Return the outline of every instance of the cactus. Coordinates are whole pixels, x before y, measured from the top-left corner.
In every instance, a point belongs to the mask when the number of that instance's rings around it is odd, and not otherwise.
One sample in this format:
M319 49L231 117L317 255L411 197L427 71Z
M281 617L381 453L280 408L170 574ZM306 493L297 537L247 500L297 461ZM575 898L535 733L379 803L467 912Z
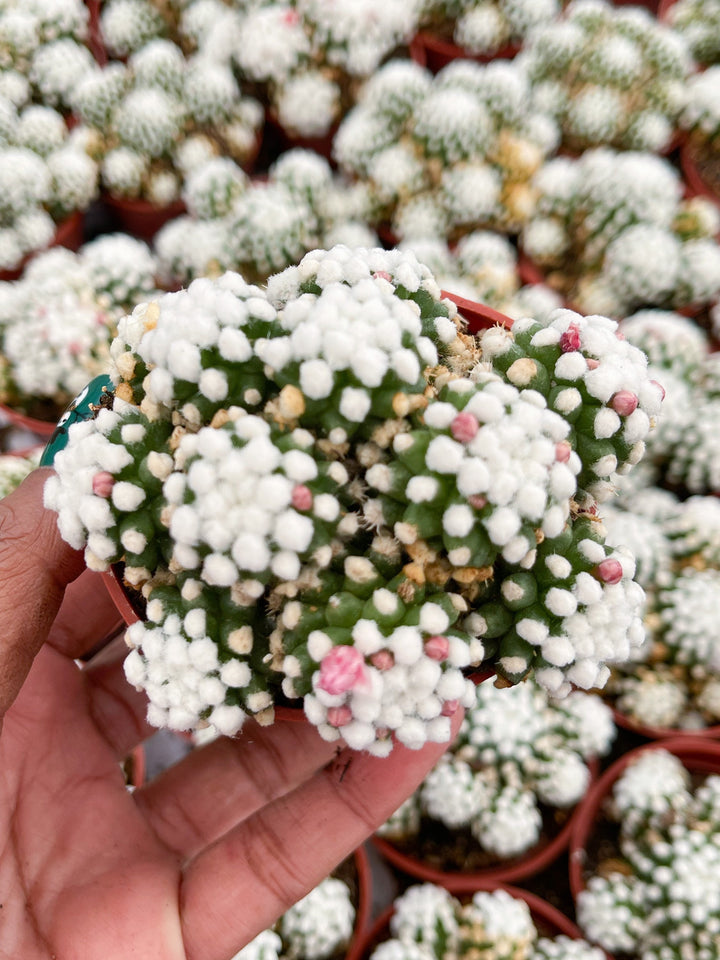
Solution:
M716 881L720 860L718 845L720 778L711 774L695 790L691 787L689 774L678 758L658 747L641 753L617 779L613 792L613 819L619 821L619 846L621 857L602 875L593 875L577 900L578 922L587 937L608 950L642 956L651 960L714 956L720 947L720 890Z
M718 213L709 199L682 200L682 180L667 159L631 150L622 154L603 146L587 151L577 159L563 156L550 159L536 174L537 202L520 236L522 250L548 274L548 282L583 311L621 318L644 307L676 308L713 302L720 287L720 248L714 238L718 230Z
M438 235L454 241L469 231L488 227L508 233L517 232L527 219L534 203L533 176L557 142L557 130L551 118L528 110L529 90L525 74L514 63L497 61L484 67L470 61L454 61L434 77L417 65L390 61L367 83L359 103L344 119L334 140L334 154L342 170L367 182L375 205L374 222L389 222L402 241Z
M120 322L112 349L114 389L93 420L74 425L46 489L47 504L58 511L61 534L84 553L93 570L123 562L125 580L144 595L146 618L128 629L127 678L149 694L151 723L188 730L207 721L221 733L236 733L248 713L270 723L278 697L303 698L305 712L324 737L383 754L392 748L391 734L410 747L448 738L453 710L474 700L474 688L462 671L488 656L511 682L532 671L553 690L604 682L607 659L624 656L636 642L642 590L632 582L631 560L604 547L587 484L579 504L576 476L607 482L619 461L633 462L659 400L659 390L643 377L641 353L614 337L612 320L558 317L535 340L544 363L562 353L579 385L588 372L578 405L553 405L552 383L516 385L482 363L478 343L463 333L453 303L443 300L431 273L408 253L338 247L313 251L259 289L232 272L140 306ZM573 427L566 415L611 408L616 389L632 394L638 410L617 412L618 453L605 454L605 439L584 446L581 417ZM500 371L507 353L533 349L524 326L516 341L486 353ZM621 353L626 371L604 375ZM563 352L563 332L571 327L572 354ZM585 363L584 349L597 356L597 371Z
M692 59L683 39L643 8L617 9L604 0L571 0L559 20L541 26L531 34L521 55L532 85L534 100L539 109L552 113L561 125L564 146L578 151L601 145L625 149L661 152L669 148L681 105L682 87L692 69Z
M452 957L464 956L487 960L548 960L561 957L571 960L601 960L602 952L581 939L572 939L564 935L552 938L540 936L527 904L504 889L475 892L465 904L441 888L429 883L410 887L395 900L390 923L392 938L381 942L371 954L371 960L447 960Z
M460 836L464 838L457 862L451 852L445 864L446 869L473 872L471 864L478 858L478 848L501 860L524 854L540 841L544 811L567 811L583 797L589 782L587 760L607 753L615 734L610 710L598 697L576 691L563 700L550 699L535 681L503 689L486 680L477 687L475 704L467 710L458 738L410 799L379 829L378 834L414 851L418 842L422 859L423 835L433 836L433 823L446 827L449 850L454 850ZM443 853L443 841L439 838L437 850Z
M441 36L449 36L469 54L489 57L508 45L519 45L535 28L554 19L560 11L560 4L555 0L544 0L540 3L529 0L495 0L491 2L478 4L470 0L429 0L424 4L421 26Z
M677 0L667 10L667 23L684 38L694 59L705 66L720 62L720 3L716 0Z

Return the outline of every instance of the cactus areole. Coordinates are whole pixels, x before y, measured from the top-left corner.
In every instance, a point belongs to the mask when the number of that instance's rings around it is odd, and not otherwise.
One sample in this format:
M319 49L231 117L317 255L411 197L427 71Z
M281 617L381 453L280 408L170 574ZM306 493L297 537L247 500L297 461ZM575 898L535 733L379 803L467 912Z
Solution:
M485 660L509 683L533 674L553 694L604 684L609 659L622 658L641 640L639 588L630 556L606 547L594 503L609 493L614 475L635 463L660 402L659 389L648 381L644 354L615 335L615 322L557 310L544 325L526 320L473 337L430 273L411 253L341 247L312 252L259 289L232 272L140 305L121 322L112 349L113 402L100 405L94 418L73 423L46 487L46 505L57 511L60 531L96 571L123 562L125 581L146 598L145 619L127 628L126 678L148 694L150 723L185 731L209 724L220 734L234 735L249 715L270 724L277 702L297 701L322 735L385 756L395 739L412 748L449 738L452 713L475 702L468 671ZM616 401L631 392L638 405Z

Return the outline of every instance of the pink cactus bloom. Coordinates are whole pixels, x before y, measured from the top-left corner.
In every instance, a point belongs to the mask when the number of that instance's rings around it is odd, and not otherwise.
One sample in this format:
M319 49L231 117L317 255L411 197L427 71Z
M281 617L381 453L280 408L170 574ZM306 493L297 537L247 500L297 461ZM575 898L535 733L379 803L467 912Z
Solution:
M560 346L563 353L565 353L579 350L581 344L579 327L575 323L571 323L565 333L560 336Z
M320 666L320 678L317 685L326 692L332 695L342 694L359 685L364 685L367 680L367 673L363 656L357 648L347 645L340 645L330 650L322 660Z
M395 662L393 654L388 650L380 650L372 655L370 658L372 665L377 669L381 671L389 670L394 666Z
M330 707L327 713L327 720L328 724L334 727L341 727L349 723L352 718L352 712L349 706L343 705L342 706Z
M386 271L377 271L373 273L373 277L377 279L384 279L388 281L392 281L391 275Z
M617 560L611 558L607 558L599 563L595 568L593 572L603 582L611 585L616 584L622 579L623 573L623 569L621 563Z
M292 490L291 501L293 507L299 511L306 511L310 510L313 504L313 495L310 489L305 484L296 484Z
M597 369L600 365L600 361L594 358L586 358L586 362L589 369Z
M562 441L555 444L555 453L556 461L563 463L565 463L569 461L572 450L571 445L566 441Z
M103 471L93 475L92 486L93 493L97 496L104 498L109 498L116 480L108 471Z
M428 658L438 661L442 661L446 659L449 653L449 642L447 637L440 635L435 635L428 638L424 644L424 652Z
M484 508L487 504L487 498L480 494L476 494L468 496L468 504L475 509L480 510Z
M454 715L457 711L459 707L459 700L449 700L444 703L441 710L441 715L445 717L450 717Z
M614 411L619 415L624 417L630 415L637 408L639 400L635 394L628 390L621 390L614 394L611 400L611 405Z
M453 438L460 443L468 443L474 438L478 431L479 427L479 423L476 417L472 414L468 412L461 412L451 421L450 428Z

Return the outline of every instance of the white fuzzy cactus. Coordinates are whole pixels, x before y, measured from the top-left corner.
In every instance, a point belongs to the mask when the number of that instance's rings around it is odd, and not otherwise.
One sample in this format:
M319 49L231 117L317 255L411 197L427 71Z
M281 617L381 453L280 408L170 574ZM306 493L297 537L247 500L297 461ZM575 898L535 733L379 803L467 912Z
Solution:
M416 792L378 833L410 850L423 849L423 834L432 835L433 824L443 824L448 840L446 849L453 850L453 838L464 831L463 856L481 861L476 851L481 850L498 860L507 860L526 852L540 841L544 810L569 810L583 797L589 782L588 759L607 753L616 733L609 708L597 697L577 691L562 701L553 700L533 681L502 689L489 680L477 686L475 704L467 710L461 731L450 752L432 769ZM467 869L466 864L454 861L452 852L447 854L446 869L453 870ZM442 839L435 848L442 855Z
M557 692L604 683L607 660L625 655L636 642L642 590L632 580L632 561L605 548L586 490L580 507L576 479L595 468L595 449L574 451L570 422L527 383L515 385L489 369L427 268L406 252L338 247L313 251L259 289L232 272L141 305L121 321L112 348L114 394L92 420L75 424L46 489L47 503L59 513L60 532L99 570L122 561L125 581L143 594L145 618L128 629L127 678L149 695L151 723L186 730L208 723L221 734L234 734L249 713L270 723L277 698L303 699L305 712L324 738L386 755L395 737L410 748L449 738L451 714L475 697L464 671L488 656L513 683L535 669L541 682ZM620 413L642 433L657 392L632 362L632 349L613 337L611 320L581 320L588 349L600 357L624 350L627 372L596 379L605 402L631 375L636 412L625 403ZM578 351L592 391L593 372ZM493 364L505 349L487 351Z
M326 960L346 949L352 937L356 913L349 888L343 880L332 876L325 879L306 895L287 910L272 927L262 932L234 956L232 960Z
M371 953L372 960L446 960L461 954L505 960L550 960L563 957L573 960L601 960L602 952L581 939L574 940L566 936L540 937L527 903L503 889L476 892L464 903L436 885L423 884L410 887L394 902L390 925L391 938L380 942Z
M529 181L558 141L553 120L528 112L529 92L526 75L514 63L497 61L485 66L465 60L450 63L434 78L421 67L388 62L367 84L359 104L343 121L334 140L334 153L343 170L368 182L375 204L375 220L389 222L403 241L438 235L453 239L480 227L498 228L506 232L516 231L527 219L535 199ZM394 95L388 91L391 86L399 86Z
M716 0L676 0L668 9L666 18L669 25L684 38L693 57L701 64L710 65L720 61L720 3Z
M603 876L593 875L577 900L578 921L586 936L606 949L661 960L690 957L713 957L720 946L720 889L717 882L720 856L717 840L720 778L711 774L695 790L690 787L690 776L680 760L659 747L641 752L616 781L613 793L616 819L620 821L618 842L622 869L609 869Z
M547 162L538 172L533 183L538 200L521 235L522 250L548 274L548 282L586 313L603 313L619 319L643 307L675 308L712 302L720 288L720 248L714 238L718 228L717 214L706 199L683 200L680 176L667 160L637 150L620 153L605 147L586 151L580 158L557 157Z
M561 124L564 144L576 151L603 144L619 148L660 152L669 148L681 105L682 87L692 67L692 59L683 39L642 8L618 9L604 0L573 0L566 7L561 19L542 25L531 34L521 56L532 83L534 98L540 109L552 112Z

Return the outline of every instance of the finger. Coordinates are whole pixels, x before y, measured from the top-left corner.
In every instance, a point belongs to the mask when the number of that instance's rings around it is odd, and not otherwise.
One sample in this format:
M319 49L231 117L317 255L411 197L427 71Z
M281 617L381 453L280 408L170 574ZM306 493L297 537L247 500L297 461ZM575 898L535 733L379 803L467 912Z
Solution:
M125 623L118 612L106 588L101 574L90 570L84 570L78 578L67 587L63 601L47 641L56 649L73 659L82 657L96 649L101 649L109 639L120 631Z
M306 722L277 722L268 728L249 721L238 738L221 738L195 751L147 785L135 791L135 799L161 841L184 859L192 857L236 826L239 822L278 797L292 790L323 767L336 753L336 745L322 740L314 727Z
M111 746L117 758L122 759L135 747L154 733L155 729L146 722L147 696L129 684L124 674L123 663L128 651L124 638L124 630L82 669L88 692L89 711L98 730Z
M54 514L43 507L42 493L44 482L51 472L47 469L40 469L32 472L14 492L0 502L0 611L4 625L0 641L0 720L18 693L37 652L46 639L61 604L65 587L79 575L84 567L82 553L74 550L61 539Z
M358 847L414 791L448 745L431 744L416 752L396 745L388 758L378 758L348 750L302 785L260 810L198 856L186 868L181 889L181 914L187 960L222 960L274 922L289 907L327 876L336 864ZM456 735L461 717L455 716L452 737Z

